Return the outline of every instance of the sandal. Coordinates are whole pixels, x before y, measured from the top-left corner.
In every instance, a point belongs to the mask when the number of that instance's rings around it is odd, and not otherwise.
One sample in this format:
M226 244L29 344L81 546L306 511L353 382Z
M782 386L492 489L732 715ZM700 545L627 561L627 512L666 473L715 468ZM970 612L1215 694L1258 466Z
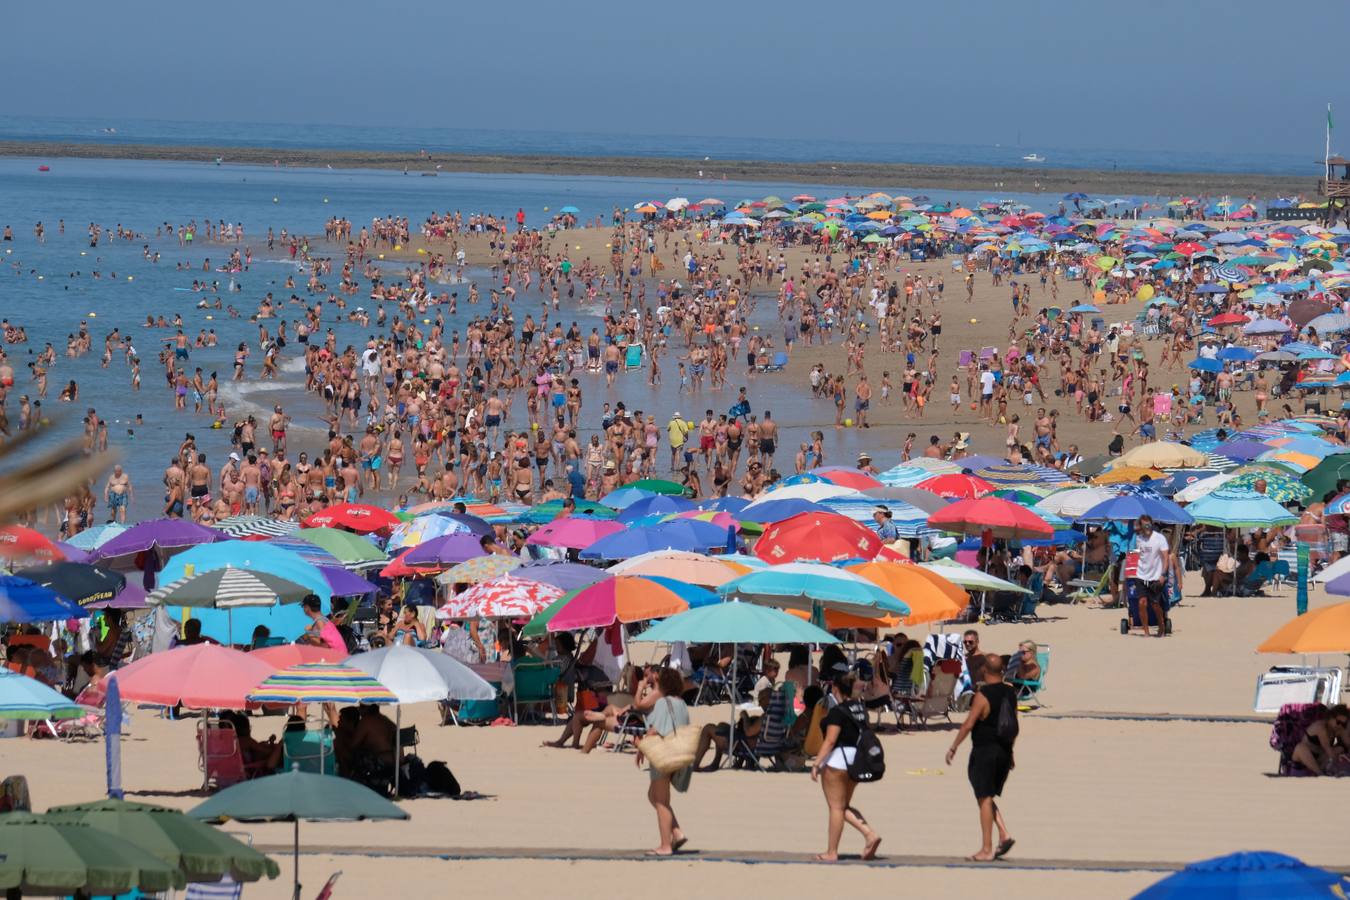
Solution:
M995 852L994 857L995 859L999 859L1005 856L1013 847L1015 843L1015 839L1009 838L1000 842Z

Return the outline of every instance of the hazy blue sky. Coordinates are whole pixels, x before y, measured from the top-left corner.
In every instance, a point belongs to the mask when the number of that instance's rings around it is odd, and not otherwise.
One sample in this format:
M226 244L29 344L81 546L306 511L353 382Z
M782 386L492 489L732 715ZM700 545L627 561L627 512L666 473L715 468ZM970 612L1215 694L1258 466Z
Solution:
M1229 148L1320 155L1327 101L1336 105L1343 135L1350 135L1350 90L1339 6L1285 6L1252 0L1142 0L1107 4L1087 0L823 2L542 2L535 0L304 3L247 0L227 3L77 3L68 8L35 2L6 4L5 113L58 116L447 126L787 137L836 133L841 139L1006 144L1057 147L1170 148L1221 153ZM1319 18L1337 33L1325 47L1316 44Z

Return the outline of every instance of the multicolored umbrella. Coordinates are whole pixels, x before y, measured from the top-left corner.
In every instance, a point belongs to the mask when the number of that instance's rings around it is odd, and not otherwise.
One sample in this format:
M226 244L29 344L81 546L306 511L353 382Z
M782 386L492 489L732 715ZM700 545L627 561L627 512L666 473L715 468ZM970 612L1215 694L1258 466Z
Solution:
M547 621L547 629L552 632L607 627L616 622L627 623L671 616L691 608L720 602L718 596L710 591L667 578L636 576L616 576L570 593L551 606L553 612Z
M906 624L918 624L955 618L969 603L968 593L939 574L916 564L907 562L874 560L870 562L846 566L847 570L863 577L897 597L902 597L911 610L902 620Z
M302 703L383 704L399 702L396 695L368 674L349 666L333 663L306 663L279 670L260 683L246 698L253 703L292 705Z
M760 567L727 560L720 557L679 550L656 550L627 559L612 566L607 571L612 575L646 576L680 580L686 583L706 587L715 587Z
M754 554L767 562L776 564L797 561L833 562L848 560L869 560L875 558L882 548L882 542L877 534L853 520L839 514L806 512L796 515L767 527L753 548Z
M177 607L201 607L219 609L229 609L243 607L267 607L279 603L298 603L313 592L308 587L268 573L241 568L225 567L188 576L158 588L147 596L147 604Z
M437 578L441 584L474 584L492 579L512 571L526 563L522 558L494 553L473 558L452 567Z
M975 472L975 475L998 487L1020 488L1024 490L1053 489L1053 486L1070 482L1070 477L1060 470L1045 466L1029 464L1020 465L1003 464L983 468Z
M437 611L437 617L444 619L501 618L516 619L527 619L535 615L562 596L564 592L556 587L507 574L476 584L452 598Z
M358 570L383 564L387 559L387 554L367 537L347 531L325 527L300 529L294 532L293 537L301 541L315 546L325 551L337 560L342 566Z
M328 527L345 529L363 534L391 530L397 526L400 520L392 513L378 507L365 504L341 503L317 511L303 521L303 525L308 528Z
M977 476L958 472L935 476L918 482L915 486L941 497L964 499L974 499L991 493L996 489L993 484Z
M978 535L989 531L997 539L1026 539L1051 538L1055 530L1045 519L1026 508L996 497L987 496L981 498L959 501L930 516L928 522L931 527L957 533Z
M442 511L420 515L393 528L385 547L390 552L420 545L435 538L456 534L474 534L474 529L466 522ZM491 525L486 528L491 533Z
M1312 497L1312 489L1303 484L1297 477L1269 472L1245 472L1226 482L1223 486L1224 490L1256 491L1256 482L1265 482L1265 488L1261 493L1280 504L1301 503Z

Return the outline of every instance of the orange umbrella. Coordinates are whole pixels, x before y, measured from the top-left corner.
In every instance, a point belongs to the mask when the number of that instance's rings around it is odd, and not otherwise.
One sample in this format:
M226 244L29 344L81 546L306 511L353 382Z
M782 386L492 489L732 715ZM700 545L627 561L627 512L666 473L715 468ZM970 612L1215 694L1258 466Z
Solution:
M872 561L844 567L848 570L865 578L906 603L910 608L910 614L901 620L910 625L953 618L969 604L969 597L966 591L937 574L916 564L905 562Z
M1094 484L1138 483L1146 477L1155 480L1165 477L1164 473L1157 469L1125 465L1115 467L1091 479Z
M1280 628L1257 648L1257 652L1293 654L1338 653L1350 652L1350 602L1343 602L1316 609L1295 618Z
M825 609L825 628L829 631L849 629L862 629L883 631L895 627L905 620L898 616L891 615L875 618L860 616L839 610ZM808 610L794 609L786 609L787 613L805 621L810 621L812 613Z

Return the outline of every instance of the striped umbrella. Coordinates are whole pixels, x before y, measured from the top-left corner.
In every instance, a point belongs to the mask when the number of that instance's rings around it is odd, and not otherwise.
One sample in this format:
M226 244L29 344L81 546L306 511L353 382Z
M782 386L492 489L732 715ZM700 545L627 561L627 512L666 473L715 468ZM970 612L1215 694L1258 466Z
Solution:
M371 676L345 665L333 663L309 663L296 665L279 671L267 678L246 696L249 702L288 705L303 703L389 704L398 702L396 695Z
M473 586L452 598L437 611L437 617L444 619L501 618L515 619L534 616L563 595L564 591L552 585L531 581L505 574Z
M961 466L947 461L922 457L902 463L875 476L883 485L893 487L911 487L935 475L961 472Z
M228 566L188 576L157 589L147 596L147 604L183 607L206 607L224 609L253 606L271 606L278 603L296 603L313 592L308 587L268 573Z
M1067 483L1070 479L1065 473L1051 467L1031 464L1017 465L1006 464L991 466L978 470L974 474L999 487L1011 487L1034 490L1037 485L1053 485Z
M290 551L300 557L303 562L319 567L343 567L343 562L327 550L295 535L269 538L267 544L280 549Z
M1236 266L1230 263L1214 267L1212 270L1216 278L1232 283L1245 283L1249 277Z
M366 536L333 528L306 528L295 531L293 538L315 546L339 560L341 565L354 570L359 570L381 566L388 560L385 552ZM328 564L315 562L319 565Z
M280 536L294 533L299 527L298 523L278 520L270 517L254 515L238 515L219 520L214 527L234 538L243 538L253 536Z
M456 565L443 574L438 580L445 584L467 583L474 584L490 580L513 570L523 565L525 561L518 557L495 554L490 554L471 559Z

